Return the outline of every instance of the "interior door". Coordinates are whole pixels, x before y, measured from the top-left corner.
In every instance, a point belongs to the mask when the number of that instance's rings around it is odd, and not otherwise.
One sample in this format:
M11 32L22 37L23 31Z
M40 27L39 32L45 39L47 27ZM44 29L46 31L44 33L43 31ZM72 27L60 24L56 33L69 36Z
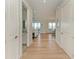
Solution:
M20 0L5 0L6 2L6 11L5 9L6 13L6 23L5 21L6 25L6 41L5 39L6 43L5 47L6 45L5 50L6 50L5 54L5 58L8 59L19 59L20 57L19 58L20 51L19 47L20 48L19 44L20 46L20 26L19 28L20 23L18 22L20 22L19 13L19 6L20 8L19 3Z

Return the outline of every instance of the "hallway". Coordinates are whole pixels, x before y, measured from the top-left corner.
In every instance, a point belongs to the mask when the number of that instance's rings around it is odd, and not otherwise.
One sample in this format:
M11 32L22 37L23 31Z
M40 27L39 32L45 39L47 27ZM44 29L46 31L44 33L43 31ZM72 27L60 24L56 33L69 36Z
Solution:
M74 0L6 0L5 7L6 5L5 16L6 21L5 24L5 44L6 42L5 47L5 58L8 59L74 59ZM55 35L56 37L53 36L49 33L55 33ZM37 39L32 39L33 37ZM41 33L40 35L38 34Z
M40 34L38 38L36 40L35 38L31 46L28 48L26 50L23 54L22 59L70 59L66 53L56 44L55 39L51 34Z

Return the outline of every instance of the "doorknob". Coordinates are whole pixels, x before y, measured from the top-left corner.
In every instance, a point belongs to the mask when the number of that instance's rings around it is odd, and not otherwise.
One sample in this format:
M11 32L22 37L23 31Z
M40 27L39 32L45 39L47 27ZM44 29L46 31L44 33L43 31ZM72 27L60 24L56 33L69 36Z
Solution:
M19 37L16 35L15 38L16 39Z

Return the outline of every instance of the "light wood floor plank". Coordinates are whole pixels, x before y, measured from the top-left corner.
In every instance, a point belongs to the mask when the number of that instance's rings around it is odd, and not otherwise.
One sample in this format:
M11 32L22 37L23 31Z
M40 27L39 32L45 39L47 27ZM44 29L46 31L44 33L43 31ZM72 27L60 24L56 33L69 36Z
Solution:
M40 38L35 39L30 47L26 49L26 50L23 54L22 59L70 59L66 53L57 45L54 39L56 39L50 35L52 34L42 34L38 37Z

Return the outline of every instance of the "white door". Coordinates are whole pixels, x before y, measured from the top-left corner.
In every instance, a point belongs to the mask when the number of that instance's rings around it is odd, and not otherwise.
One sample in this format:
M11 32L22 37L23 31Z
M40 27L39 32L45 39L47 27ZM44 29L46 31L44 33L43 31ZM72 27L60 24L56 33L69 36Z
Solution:
M6 43L5 47L6 45L5 50L6 50L5 57L7 59L19 59L20 57L20 39L21 41L20 36L20 25L19 27L20 23L20 16L19 18L20 14L19 12L20 10L20 4L21 0L5 0L6 2Z

